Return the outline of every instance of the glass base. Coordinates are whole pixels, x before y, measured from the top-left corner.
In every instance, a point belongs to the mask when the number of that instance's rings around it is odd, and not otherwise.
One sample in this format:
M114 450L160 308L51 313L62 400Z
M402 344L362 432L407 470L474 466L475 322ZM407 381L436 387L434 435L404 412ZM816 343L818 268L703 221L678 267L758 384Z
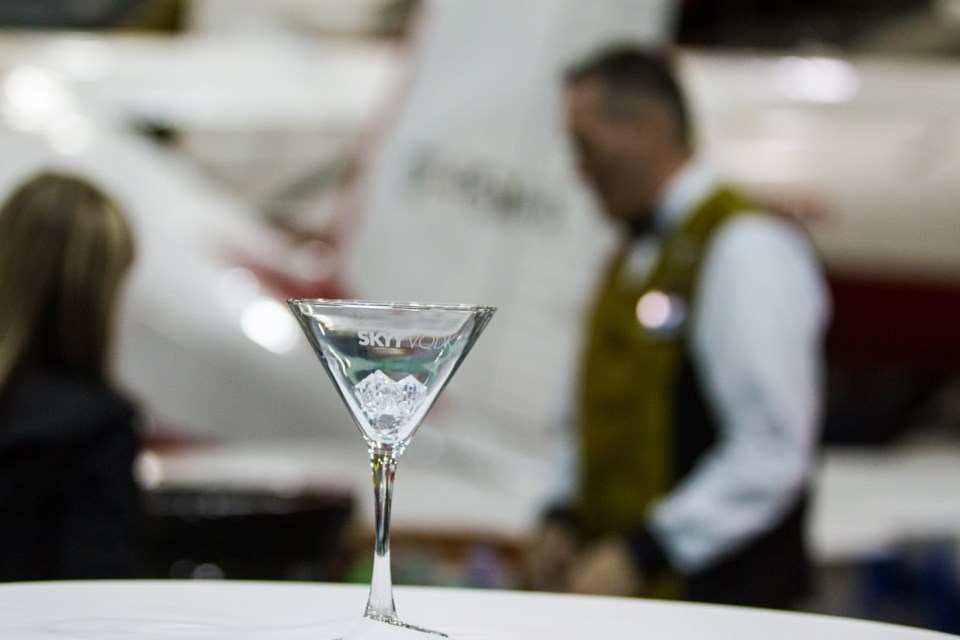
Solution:
M415 631L434 635L446 638L450 636L442 632L424 628L402 622L397 617L381 616L367 613L364 617L368 619Z
M378 638L412 637L405 631L411 631L448 639L448 634L404 623L396 618L380 617L373 615L365 615L357 618L352 618L352 623L346 619L342 619L330 624L325 624L317 637L321 640L370 640ZM397 629L397 631L390 630L380 625L386 624Z

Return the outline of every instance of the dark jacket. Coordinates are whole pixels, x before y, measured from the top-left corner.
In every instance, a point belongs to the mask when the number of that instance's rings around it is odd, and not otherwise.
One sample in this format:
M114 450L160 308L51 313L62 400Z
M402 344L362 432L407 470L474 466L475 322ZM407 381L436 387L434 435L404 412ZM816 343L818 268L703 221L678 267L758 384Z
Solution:
M35 366L17 371L0 392L0 581L137 577L141 574L142 558L140 552L141 502L132 467L139 443L136 431L136 413L131 404L100 383L82 377Z

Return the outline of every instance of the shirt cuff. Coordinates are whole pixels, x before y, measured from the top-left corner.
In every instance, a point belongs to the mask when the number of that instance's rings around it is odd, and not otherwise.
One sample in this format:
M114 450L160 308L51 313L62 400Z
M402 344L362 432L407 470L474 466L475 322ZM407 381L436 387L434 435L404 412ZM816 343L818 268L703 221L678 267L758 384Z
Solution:
M635 563L644 579L648 580L654 578L664 570L670 566L665 551L659 542L646 526L642 527L627 535L627 543Z
M575 510L567 504L555 504L547 507L541 515L541 522L558 524L575 531L579 531L579 525Z

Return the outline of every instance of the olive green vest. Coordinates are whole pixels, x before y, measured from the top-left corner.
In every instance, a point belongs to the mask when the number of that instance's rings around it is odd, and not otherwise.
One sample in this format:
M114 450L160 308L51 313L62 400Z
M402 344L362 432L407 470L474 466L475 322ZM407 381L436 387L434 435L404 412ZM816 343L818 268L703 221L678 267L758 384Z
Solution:
M675 231L663 239L658 258L647 278L632 283L622 272L631 250L628 244L611 261L589 320L585 357L580 380L579 427L580 431L582 480L577 514L587 536L636 530L652 500L666 492L677 481L672 446L674 439L672 406L675 401L675 382L686 347L686 327L700 270L711 237L724 222L751 209L750 204L734 192L724 189L715 192Z

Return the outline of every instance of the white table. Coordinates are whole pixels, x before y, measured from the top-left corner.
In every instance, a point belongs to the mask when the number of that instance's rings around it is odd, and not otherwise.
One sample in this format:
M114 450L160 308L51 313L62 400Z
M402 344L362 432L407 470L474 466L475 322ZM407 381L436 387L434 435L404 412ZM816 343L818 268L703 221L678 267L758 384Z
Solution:
M142 582L57 582L0 585L0 637L4 640L181 640L317 640L427 639L431 637L359 618L367 597L364 586L291 583L146 581ZM741 608L600 597L566 596L531 593L400 587L395 590L399 614L410 622L446 631L455 639L550 640L632 638L651 640L770 640L840 639L845 640L932 640L954 636L886 624L806 614L778 612Z

